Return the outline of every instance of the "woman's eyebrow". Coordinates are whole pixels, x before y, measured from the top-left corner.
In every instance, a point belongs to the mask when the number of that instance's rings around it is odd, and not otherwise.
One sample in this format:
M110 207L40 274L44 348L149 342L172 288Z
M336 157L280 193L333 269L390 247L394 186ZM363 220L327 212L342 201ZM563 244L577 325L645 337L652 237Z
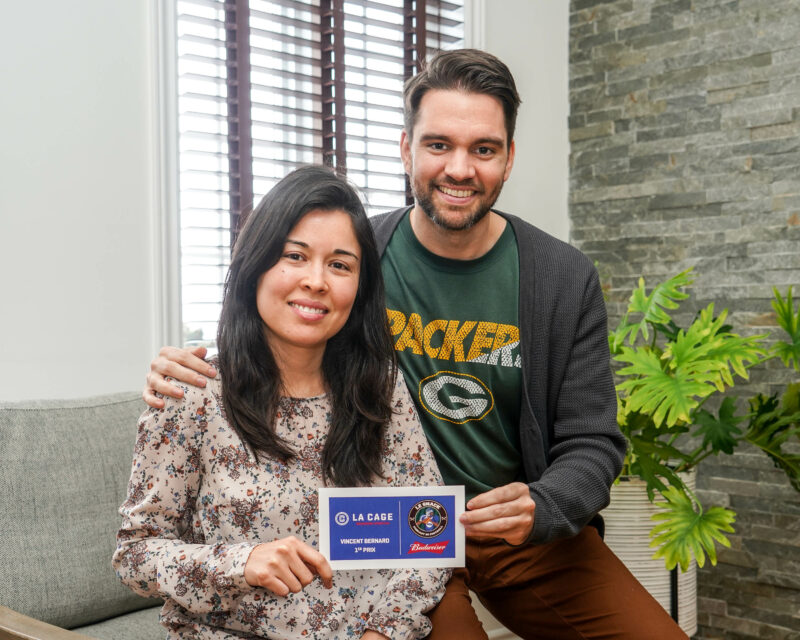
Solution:
M356 254L348 250L342 249L334 249L334 254L344 255L348 255L353 257L356 261L360 260L359 256Z
M360 260L359 256L355 253L351 251L344 249L335 249L332 253L339 255L347 255L352 257L356 260ZM300 246L304 248L308 248L311 246L307 243L299 240L288 238L286 240L286 244L292 244Z

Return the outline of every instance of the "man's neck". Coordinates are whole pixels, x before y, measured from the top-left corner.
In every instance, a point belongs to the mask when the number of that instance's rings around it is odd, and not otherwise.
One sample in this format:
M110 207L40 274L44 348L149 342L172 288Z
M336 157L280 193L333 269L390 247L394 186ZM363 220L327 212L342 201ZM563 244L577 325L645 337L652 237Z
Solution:
M458 260L469 260L478 258L486 254L493 247L504 231L507 223L503 217L492 211L485 215L479 222L469 229L457 231L445 229L433 222L419 207L415 206L410 213L410 223L415 236L427 250L441 257Z

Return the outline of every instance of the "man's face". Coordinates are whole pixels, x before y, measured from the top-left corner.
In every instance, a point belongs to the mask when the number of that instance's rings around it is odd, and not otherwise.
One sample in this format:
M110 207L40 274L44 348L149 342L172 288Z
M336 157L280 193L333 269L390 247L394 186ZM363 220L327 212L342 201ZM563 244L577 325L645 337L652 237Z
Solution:
M499 100L489 95L447 90L430 90L421 99L412 139L404 131L401 137L401 154L405 170L409 177L417 204L434 223L444 229L456 231L469 229L482 219L491 209L511 171L514 155L514 143L508 144L503 109Z

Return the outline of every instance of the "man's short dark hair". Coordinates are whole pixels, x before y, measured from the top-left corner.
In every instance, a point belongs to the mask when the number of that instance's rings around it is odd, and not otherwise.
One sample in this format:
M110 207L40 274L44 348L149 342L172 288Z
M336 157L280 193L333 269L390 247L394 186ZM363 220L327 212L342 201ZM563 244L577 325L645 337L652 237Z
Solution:
M452 90L493 96L499 100L503 106L508 145L513 138L518 107L521 101L511 72L505 64L492 54L477 49L460 49L439 52L414 76L407 80L404 87L404 124L407 135L412 138L421 99L429 90Z

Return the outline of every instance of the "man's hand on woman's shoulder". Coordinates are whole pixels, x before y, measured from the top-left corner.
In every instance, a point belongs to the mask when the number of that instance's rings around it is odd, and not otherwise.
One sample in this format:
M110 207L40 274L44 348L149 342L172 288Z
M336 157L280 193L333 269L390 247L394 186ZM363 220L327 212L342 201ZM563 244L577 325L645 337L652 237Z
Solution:
M146 383L143 393L143 399L150 406L156 408L164 408L164 402L160 395L178 398L183 397L183 390L166 380L167 376L188 384L201 387L206 386L206 376L211 377L216 376L216 369L203 360L207 352L206 347L198 347L187 349L167 346L161 348L158 355L151 361L150 370L146 377Z

